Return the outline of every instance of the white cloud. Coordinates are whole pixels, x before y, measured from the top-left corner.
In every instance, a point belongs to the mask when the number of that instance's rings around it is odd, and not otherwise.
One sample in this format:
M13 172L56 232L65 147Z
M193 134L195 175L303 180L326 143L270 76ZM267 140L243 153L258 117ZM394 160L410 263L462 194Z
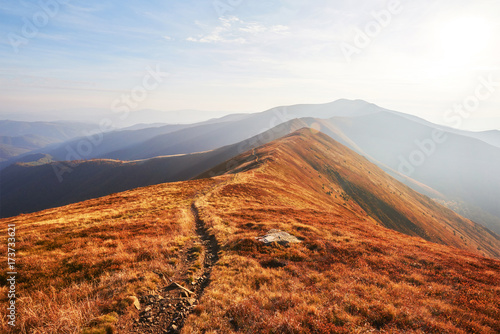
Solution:
M195 37L188 37L187 40L192 42L207 43L223 43L244 44L249 42L253 39L264 36L267 34L286 34L288 31L288 27L281 25L275 25L267 26L258 22L246 22L234 16L229 17L223 17L219 18L220 24L214 28L207 34L201 34ZM201 23L197 22L195 23L203 28L208 30L208 27L204 27Z

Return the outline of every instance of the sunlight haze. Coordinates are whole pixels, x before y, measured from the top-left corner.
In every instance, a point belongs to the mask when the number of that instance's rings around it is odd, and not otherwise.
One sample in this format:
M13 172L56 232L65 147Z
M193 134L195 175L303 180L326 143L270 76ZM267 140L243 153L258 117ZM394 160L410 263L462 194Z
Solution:
M34 120L48 113L64 119L71 109L74 117L88 109L111 110L115 101L141 83L149 68L159 69L164 75L158 85L137 103L130 104L131 110L153 109L166 111L189 109L234 112L259 112L276 106L304 103L326 103L342 98L365 100L387 108L419 116L446 125L445 112L474 93L482 78L490 78L496 90L466 117L462 126L474 128L500 128L498 116L500 70L498 58L500 51L500 29L497 17L500 7L498 1L360 1L311 1L299 0L277 1L159 1L137 2L95 1L77 2L56 0L8 2L0 3L0 28L3 36L0 48L1 115L18 113L33 114Z

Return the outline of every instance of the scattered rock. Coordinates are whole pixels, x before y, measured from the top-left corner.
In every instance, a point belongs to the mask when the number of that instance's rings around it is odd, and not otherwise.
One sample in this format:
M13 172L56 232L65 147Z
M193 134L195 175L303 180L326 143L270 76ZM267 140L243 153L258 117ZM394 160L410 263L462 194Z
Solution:
M192 306L196 303L196 299L194 298L189 298L187 301L190 306Z
M145 312L149 312L152 308L153 307L149 306L145 308Z
M302 242L299 239L292 235L286 232L279 230L275 229L271 229L265 236L255 238L259 241L264 243L265 244L269 244L275 242L276 242L281 245L286 245L290 243L298 243Z
M130 296L128 297L127 297L132 303L137 310L141 310L140 302L139 301L137 297L135 296Z

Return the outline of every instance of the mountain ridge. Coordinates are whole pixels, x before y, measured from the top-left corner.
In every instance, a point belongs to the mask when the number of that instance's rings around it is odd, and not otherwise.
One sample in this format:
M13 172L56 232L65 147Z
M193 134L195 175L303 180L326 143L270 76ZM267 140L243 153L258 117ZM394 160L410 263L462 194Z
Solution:
M329 180L329 184L322 184L322 187L336 187L334 196L351 199L355 203L354 208L365 215L374 216L379 224L408 235L419 236L429 241L446 244L476 252L480 249L488 249L494 257L500 257L500 237L482 226L460 216L451 210L441 206L427 197L416 192L388 175L373 163L322 133L309 128L304 128L270 143L265 144L252 152L248 152L231 160L243 159L243 163L225 172L228 173L237 173L264 166L277 165L276 169L290 171L286 174L287 178L294 177L298 184L305 176L298 168L292 157L295 154L305 159L310 173L314 170L322 180ZM258 156L269 147L276 147L275 151L268 156ZM284 147L294 154L282 155L278 153ZM210 170L199 176L204 177L210 175ZM221 166L217 166L214 171L221 173ZM477 236L469 238L481 230L481 237ZM292 142L289 147L282 143L287 142ZM303 143L293 143L296 138ZM322 161L328 161L327 165L322 166ZM484 237L488 242L484 243L480 240ZM339 158L342 154L350 159ZM334 151L338 156L332 155L329 151ZM292 173L290 165L295 168ZM279 164L274 160L282 160ZM317 188L313 194L319 193ZM489 246L488 241L494 244ZM333 194L331 189L329 197Z

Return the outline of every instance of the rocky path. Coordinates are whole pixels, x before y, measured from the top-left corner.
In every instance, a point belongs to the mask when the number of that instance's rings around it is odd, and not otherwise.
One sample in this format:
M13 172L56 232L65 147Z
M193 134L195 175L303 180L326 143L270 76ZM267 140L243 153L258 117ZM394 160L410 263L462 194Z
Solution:
M193 265L197 261L202 264L195 274L199 275L189 284L178 282L170 282L163 278L165 284L156 291L149 295L142 297L140 300L141 309L139 313L139 318L135 320L134 325L129 333L144 333L155 334L160 333L169 334L180 333L185 321L188 316L194 309L198 303L205 289L210 283L210 277L212 269L218 259L219 246L215 236L210 234L204 222L200 219L198 209L194 201L191 207L191 211L195 221L196 232L198 240L194 247L187 253L186 260L188 267Z

